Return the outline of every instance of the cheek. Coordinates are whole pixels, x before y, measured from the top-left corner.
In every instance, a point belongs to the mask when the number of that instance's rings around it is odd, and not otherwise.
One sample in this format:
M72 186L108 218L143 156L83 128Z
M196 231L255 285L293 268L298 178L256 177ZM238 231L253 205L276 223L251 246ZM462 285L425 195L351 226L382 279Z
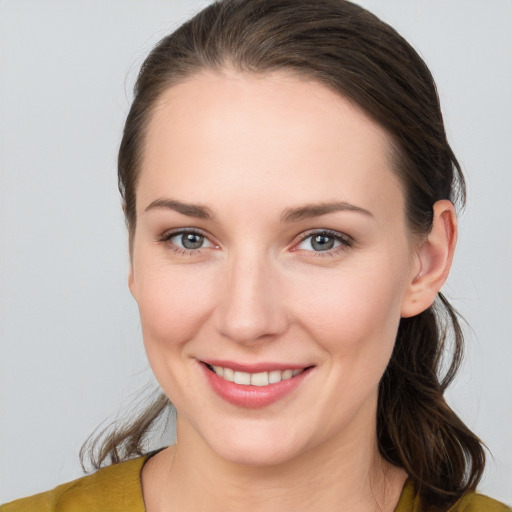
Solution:
M370 265L354 265L347 269L343 268L317 275L309 283L303 282L301 288L308 290L302 295L301 306L301 321L324 349L338 357L363 355L367 360L380 359L389 359L394 343L399 322L404 285L402 273L397 271L400 267L388 258L379 259L375 258Z
M143 274L139 274L137 285L137 300L139 308L145 345L149 355L152 350L164 351L171 350L189 341L196 333L210 313L211 307L213 282L205 276L201 276L197 269L187 268L153 268L145 266L143 270Z

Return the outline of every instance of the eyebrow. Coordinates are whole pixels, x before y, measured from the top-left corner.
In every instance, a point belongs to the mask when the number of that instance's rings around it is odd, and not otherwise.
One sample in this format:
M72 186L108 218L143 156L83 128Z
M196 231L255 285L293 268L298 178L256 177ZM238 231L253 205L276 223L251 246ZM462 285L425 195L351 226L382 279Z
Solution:
M324 215L331 213L343 211L354 211L372 217L374 216L370 211L346 202L333 202L329 203L310 204L294 208L288 208L284 210L281 216L281 222L295 222ZM155 209L169 209L187 216L207 220L213 220L215 217L213 213L208 207L201 205L181 202L177 200L160 198L152 202L145 208L145 212Z
M344 211L352 211L361 213L367 216L373 217L373 214L369 211L360 207L344 202L333 202L329 203L311 204L291 209L286 209L281 216L281 222L295 222L310 218L316 217L335 212Z
M155 209L170 209L186 216L209 220L215 219L213 213L209 208L201 205L185 203L177 200L160 198L154 201L147 206L144 211L146 212Z

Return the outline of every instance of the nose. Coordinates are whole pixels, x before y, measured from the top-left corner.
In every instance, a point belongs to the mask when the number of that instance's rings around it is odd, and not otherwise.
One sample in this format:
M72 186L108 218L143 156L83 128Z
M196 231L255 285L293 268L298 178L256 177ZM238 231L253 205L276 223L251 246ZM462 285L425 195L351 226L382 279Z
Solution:
M220 334L238 343L251 344L257 341L269 340L282 334L287 328L288 322L282 288L280 284L279 271L272 263L253 256L236 258L228 267L219 291L219 300L216 312L216 320L217 328Z

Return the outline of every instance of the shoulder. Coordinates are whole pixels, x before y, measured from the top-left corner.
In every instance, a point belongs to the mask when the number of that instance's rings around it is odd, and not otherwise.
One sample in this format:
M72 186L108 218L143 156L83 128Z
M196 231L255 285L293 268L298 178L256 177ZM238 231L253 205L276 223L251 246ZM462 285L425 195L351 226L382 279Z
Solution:
M64 484L59 486L53 490L17 500L7 504L0 506L0 512L66 512L88 512L101 511L144 512L144 506L140 481L140 475L142 467L147 457L141 457L113 465L103 468L92 474Z
M446 512L512 512L512 507L506 505L484 495L472 491L467 493L457 500ZM425 509L421 505L421 501L414 488L413 482L409 479L405 484L397 506L394 512L418 512ZM432 509L427 507L428 511Z
M506 505L487 496L474 492L470 492L461 497L450 509L449 512L512 512L512 507Z

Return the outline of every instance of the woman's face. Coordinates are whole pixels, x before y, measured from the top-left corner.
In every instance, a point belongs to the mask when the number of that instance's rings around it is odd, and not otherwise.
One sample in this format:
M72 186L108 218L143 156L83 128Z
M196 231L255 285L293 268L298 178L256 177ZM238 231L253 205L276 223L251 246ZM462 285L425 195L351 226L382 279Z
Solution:
M223 74L203 73L169 89L160 100L149 127L137 193L137 225L134 237L130 288L139 305L145 346L150 363L160 385L177 408L179 439L194 439L223 458L236 462L260 465L287 461L312 448L342 445L359 438L374 440L378 384L390 358L403 306L408 300L408 287L419 269L412 237L407 230L401 185L392 170L387 134L351 103L319 84L282 73L259 76L227 72Z

